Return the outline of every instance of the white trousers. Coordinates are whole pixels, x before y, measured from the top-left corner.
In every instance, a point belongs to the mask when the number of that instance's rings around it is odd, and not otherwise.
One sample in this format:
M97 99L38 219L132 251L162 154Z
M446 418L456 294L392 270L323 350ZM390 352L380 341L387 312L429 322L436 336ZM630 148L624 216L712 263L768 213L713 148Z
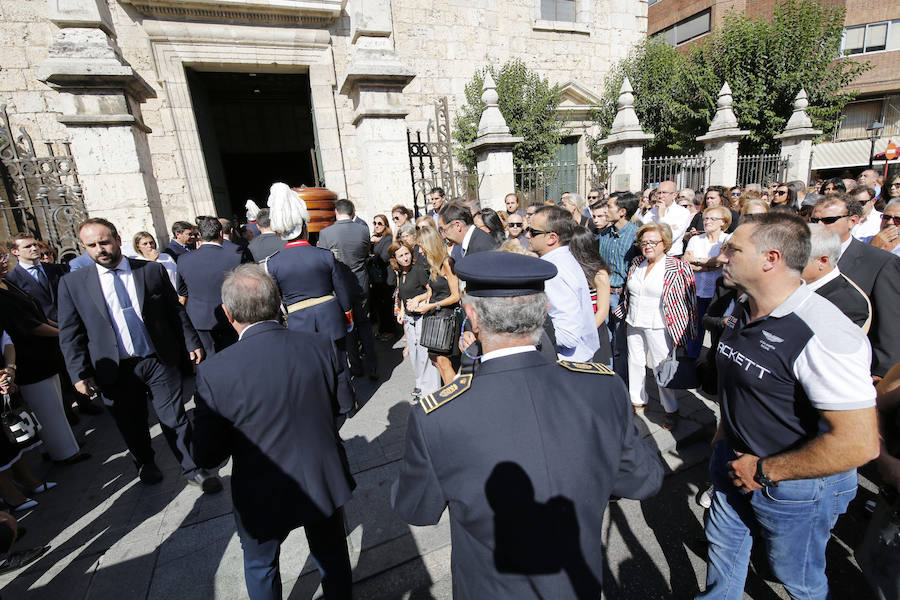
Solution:
M632 403L636 405L645 405L649 402L646 387L646 367L654 368L672 353L673 343L666 329L649 329L627 325L628 376L629 392ZM658 386L660 403L666 412L670 413L678 411L676 391Z
M441 385L442 380L439 372L428 356L428 350L419 344L423 325L423 317L418 315L404 315L404 321L409 359L412 367L415 379L415 387L420 390L420 396L425 396L437 390Z
M20 393L30 409L36 416L41 425L40 437L47 452L54 461L64 460L73 456L79 452L79 446L67 421L64 409L60 383L58 374L35 383L19 386Z

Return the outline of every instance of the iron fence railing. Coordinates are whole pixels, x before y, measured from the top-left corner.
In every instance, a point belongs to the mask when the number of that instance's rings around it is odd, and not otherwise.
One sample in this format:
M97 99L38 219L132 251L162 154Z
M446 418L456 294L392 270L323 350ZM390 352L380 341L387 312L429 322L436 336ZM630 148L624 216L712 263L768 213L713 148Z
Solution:
M557 203L564 192L577 193L586 198L592 188L608 187L610 172L607 163L592 163L580 164L564 162L558 162L538 165L528 165L517 168L514 172L516 190L521 196L523 206L551 200Z
M689 188L699 191L703 190L710 185L709 174L712 158L702 155L685 155L681 156L654 157L642 159L642 188L654 187L663 181L674 181L678 188Z
M786 178L789 157L783 157L778 154L761 154L757 155L743 155L738 157L737 172L737 185L744 186L755 183L767 187L774 182L784 182Z

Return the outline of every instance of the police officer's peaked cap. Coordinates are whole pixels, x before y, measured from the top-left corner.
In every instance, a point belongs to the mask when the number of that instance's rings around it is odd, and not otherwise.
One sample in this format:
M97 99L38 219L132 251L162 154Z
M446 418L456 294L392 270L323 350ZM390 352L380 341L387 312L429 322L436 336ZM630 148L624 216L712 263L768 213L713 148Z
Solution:
M545 260L521 254L499 251L491 251L472 254L461 259L455 264L455 269L460 279L466 281L466 293L473 296L490 297L509 297L533 294L544 290L544 282L556 276L557 270L556 266Z

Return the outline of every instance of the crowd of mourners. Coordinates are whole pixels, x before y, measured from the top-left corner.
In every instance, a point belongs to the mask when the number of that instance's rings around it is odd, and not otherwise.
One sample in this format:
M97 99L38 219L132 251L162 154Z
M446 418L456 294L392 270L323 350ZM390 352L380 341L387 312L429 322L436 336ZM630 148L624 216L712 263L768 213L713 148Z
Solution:
M380 379L374 340L402 343L415 379L408 400L432 411L439 393L469 374L477 378L483 352L477 329L463 310L467 284L455 267L468 256L495 251L532 256L552 264L555 275L542 282L548 306L533 347L550 361L604 370L620 378L636 414L658 399L663 429L679 428L679 389L696 388L720 400L722 417L714 442L710 486L697 500L711 512L706 527L710 547L705 598L741 597L750 548L745 539L763 539L770 557L793 555L771 566L793 597L825 597L824 547L831 529L856 492L856 469L879 454L872 446L874 406L884 422L878 469L889 504L900 487L896 406L900 399L900 321L896 318L900 276L900 174L886 179L868 169L856 179L831 178L811 186L799 181L694 190L666 180L638 194L595 189L531 201L511 191L500 211L484 208L472 198L450 199L440 187L431 189L423 215L401 204L364 222L348 199L335 202L336 223L310 236L306 207L285 184L273 184L267 209L249 205L246 222L207 216L173 223L166 248L145 230L123 238L109 221L89 218L78 230L85 254L62 264L54 249L27 232L11 237L0 259L0 325L4 366L0 379L6 413L18 398L41 426L37 435L0 436L0 545L4 552L24 533L14 517L39 506L40 495L58 485L35 477L25 457L31 449L64 466L92 459L71 429L79 419L108 407L145 485L163 479L148 442L146 397L151 400L169 446L188 482L211 494L221 490L214 460L202 460L186 440L192 423L184 402L209 391L193 377L196 366L244 338L223 286L241 264L258 264L277 287L281 320L288 329L322 334L334 344L338 425L359 410L352 393L354 378ZM47 551L44 547L4 554L0 573L22 567ZM782 373L758 357L760 351L777 356ZM760 488L775 509L748 498ZM242 542L257 535L237 519ZM146 303L143 292L151 290L162 308ZM112 333L100 340L100 322ZM838 502L820 491L833 488ZM116 365L110 375L102 358Z

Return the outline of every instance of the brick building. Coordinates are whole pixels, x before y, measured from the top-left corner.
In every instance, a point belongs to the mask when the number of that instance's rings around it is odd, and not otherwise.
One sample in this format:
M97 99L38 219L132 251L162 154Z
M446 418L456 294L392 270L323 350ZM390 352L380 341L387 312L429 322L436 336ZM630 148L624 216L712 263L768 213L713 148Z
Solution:
M820 176L855 175L867 166L871 147L870 128L876 122L883 125L875 144L875 153L882 152L891 139L900 144L900 3L875 0L821 0L829 5L845 7L846 13L842 53L853 60L867 61L874 67L853 83L860 93L858 99L846 107L840 119L826 133L829 141L814 146L812 169ZM752 16L765 17L772 15L776 0L649 0L648 15L648 35L662 35L676 46L687 47L698 42L724 19L726 13L732 9Z

